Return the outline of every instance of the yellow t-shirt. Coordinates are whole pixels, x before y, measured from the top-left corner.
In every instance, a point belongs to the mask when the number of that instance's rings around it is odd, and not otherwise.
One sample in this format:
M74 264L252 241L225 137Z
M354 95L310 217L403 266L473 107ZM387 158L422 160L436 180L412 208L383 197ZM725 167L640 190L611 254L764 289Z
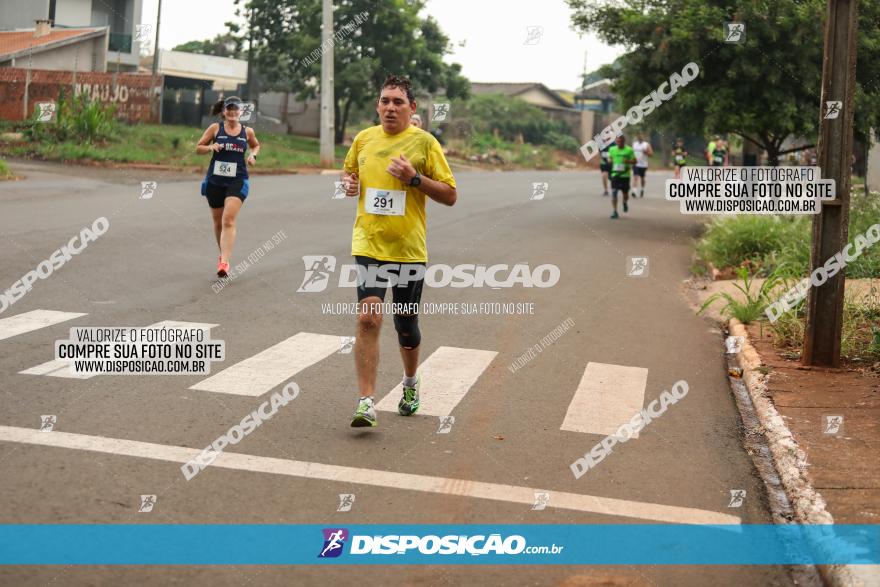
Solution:
M355 138L345 160L344 170L359 175L360 190L357 213L353 229L351 255L367 256L383 261L406 263L427 263L425 202L427 197L424 193L394 177L387 170L392 158L396 158L403 154L421 175L447 184L455 188L455 181L438 141L428 132L413 126L395 135L389 135L379 125L361 131ZM405 207L403 216L383 215L370 213L365 210L365 200L368 187L383 190L405 190Z

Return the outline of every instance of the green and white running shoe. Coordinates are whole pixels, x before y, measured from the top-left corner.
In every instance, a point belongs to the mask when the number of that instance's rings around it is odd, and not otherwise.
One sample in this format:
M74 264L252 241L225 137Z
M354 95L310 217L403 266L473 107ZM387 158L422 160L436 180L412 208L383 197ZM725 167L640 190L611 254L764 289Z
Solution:
M351 427L373 427L377 426L377 418L372 397L366 397L364 398L360 398L356 411L351 420Z
M420 375L417 375L416 381L413 387L403 386L403 395L398 405L398 413L403 416L410 416L416 413L420 406L419 394L420 380Z

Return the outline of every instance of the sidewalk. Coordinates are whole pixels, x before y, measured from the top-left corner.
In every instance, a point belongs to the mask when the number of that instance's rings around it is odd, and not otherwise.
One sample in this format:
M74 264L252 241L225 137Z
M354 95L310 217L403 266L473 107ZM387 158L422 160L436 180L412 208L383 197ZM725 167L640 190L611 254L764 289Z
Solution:
M880 522L880 375L867 364L851 363L840 369L804 367L799 360L789 359L779 354L773 346L769 328L754 322L746 327L750 341L759 356L760 364L757 368L766 387L765 396L769 398L806 458L806 469L800 473L821 497L816 505L823 505L836 523L868 524ZM712 292L725 291L741 298L732 281L716 281L690 286L688 298L699 307ZM847 280L847 289L858 292L869 287L871 280ZM726 321L716 312L720 304L715 304L706 314L726 325ZM837 420L828 420L833 416L843 416L839 430L834 431ZM798 496L788 495L794 504ZM749 373L743 373L743 379L747 381Z

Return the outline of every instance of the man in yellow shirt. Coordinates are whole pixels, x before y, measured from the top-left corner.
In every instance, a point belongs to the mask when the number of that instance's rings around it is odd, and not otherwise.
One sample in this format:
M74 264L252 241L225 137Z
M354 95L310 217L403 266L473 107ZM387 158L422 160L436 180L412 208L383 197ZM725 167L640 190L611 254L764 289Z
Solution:
M456 183L438 141L430 134L410 124L416 105L409 79L398 76L388 76L382 86L376 109L382 124L362 131L356 136L346 157L343 176L347 196L359 198L352 239L352 251L359 268L358 292L359 312L354 352L359 390L358 407L351 421L351 427L377 426L374 396L379 353L378 337L382 321L381 307L389 282L393 285L394 319L404 368L403 395L397 408L400 415L409 416L418 411L420 378L417 372L421 336L418 327L418 312L427 261L425 208L426 196L441 204L452 206L457 201Z

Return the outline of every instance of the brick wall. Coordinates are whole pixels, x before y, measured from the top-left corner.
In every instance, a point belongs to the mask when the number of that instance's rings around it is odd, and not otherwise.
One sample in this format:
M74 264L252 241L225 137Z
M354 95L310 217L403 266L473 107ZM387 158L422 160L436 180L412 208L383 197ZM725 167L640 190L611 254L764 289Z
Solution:
M68 93L72 92L76 95L85 94L106 104L115 104L117 118L132 122L159 122L151 113L150 101L152 76L142 74L81 72L42 70L30 70L30 81L26 68L0 68L0 120L22 120L32 115L35 102L56 101L62 88ZM156 87L162 87L162 75L156 77ZM25 98L27 94L27 114L25 114Z

